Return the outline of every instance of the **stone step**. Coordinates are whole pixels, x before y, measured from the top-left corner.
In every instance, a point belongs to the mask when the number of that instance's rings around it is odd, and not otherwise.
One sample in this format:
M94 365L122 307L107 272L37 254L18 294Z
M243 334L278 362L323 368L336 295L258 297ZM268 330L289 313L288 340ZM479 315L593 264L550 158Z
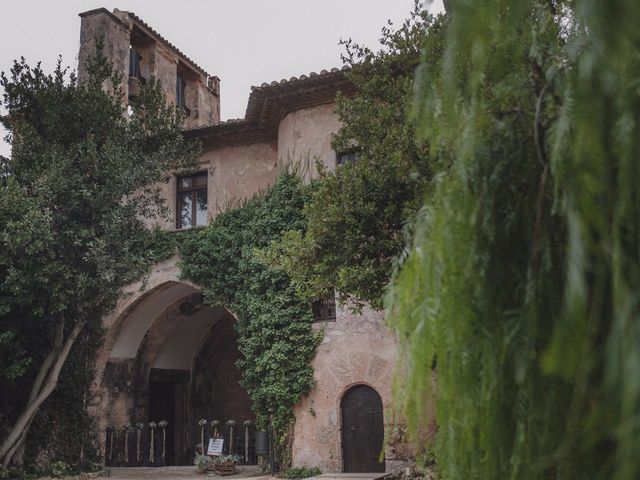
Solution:
M347 479L360 480L379 480L389 475L389 473L379 472L365 472L361 473L325 473L311 478L315 479L330 480L343 480Z

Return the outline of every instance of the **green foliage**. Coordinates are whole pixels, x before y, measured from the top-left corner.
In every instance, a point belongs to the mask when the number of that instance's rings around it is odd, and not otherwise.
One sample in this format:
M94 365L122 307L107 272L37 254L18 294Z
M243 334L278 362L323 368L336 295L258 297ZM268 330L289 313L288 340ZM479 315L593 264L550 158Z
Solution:
M31 358L27 354L23 347L19 343L15 342L16 336L15 330L8 330L4 331L0 331L0 386L6 382L10 382L22 376L26 371L31 362Z
M309 303L299 299L287 275L266 266L256 250L267 248L272 241L278 240L285 231L303 229L305 221L302 210L307 197L307 191L300 179L289 173L283 173L264 194L249 201L243 207L220 214L209 226L184 239L180 246L182 274L202 287L205 301L211 305L222 305L229 309L237 319L238 347L242 355L237 365L243 373L242 384L249 394L259 429L273 428L278 440L278 455L282 463L287 464L288 436L293 420L293 407L313 387L313 370L311 366L320 337L311 328L313 319Z
M53 463L51 467L51 476L55 478L60 478L65 476L71 473L71 468L65 463L61 461L58 461Z
M336 152L357 151L358 161L337 167L334 171L319 169L320 177L305 208L307 231L287 233L283 242L274 245L268 257L271 264L284 269L291 277L303 298L312 299L326 296L328 289L335 286L343 301L368 302L376 308L381 308L384 288L389 279L394 259L401 253L405 243L404 227L419 207L431 176L428 147L415 143L415 124L406 120L411 103L414 71L420 60L420 48L427 38L436 43L442 36L442 19L432 17L417 4L410 18L396 29L391 26L382 29L381 50L375 51L345 40L346 54L342 60L351 68L347 75L357 89L354 96L339 95L337 99L337 113L343 125L331 143Z
M71 464L78 464L81 448L93 448L86 432L89 426L83 403L91 380L91 366L101 333L101 318L115 306L121 287L141 277L157 258L144 248L154 237L144 223L166 212L157 187L172 171L194 168L195 146L185 141L182 134L182 115L166 103L159 86L153 79L142 89L133 115L127 115L118 78L98 47L97 53L86 63L87 79L80 83L59 64L53 74L47 74L38 66L31 68L23 58L8 73L0 75L4 106L9 114L1 119L12 145L12 158L0 157L0 355L2 359L0 428L4 434L24 410L31 387L47 353L53 350L55 325L63 324L63 341L75 327L83 330L63 369L60 381L62 388L45 402L45 411L34 419L32 448L27 450L28 462L42 449ZM74 445L60 445L59 437L79 439ZM52 448L47 442L59 440ZM85 449L85 459L92 454Z
M298 467L296 468L292 467L283 471L280 476L283 478L292 479L301 479L318 476L322 474L322 472L319 468L313 467L314 468Z
M97 434L93 418L85 411L90 395L89 389L94 379L95 371L93 367L94 357L102 342L102 330L94 327L93 331L88 329L83 337L77 341L61 373L58 388L43 405L35 420L27 439L25 462L29 470L35 469L38 473L55 476L52 470L56 462L62 462L68 466L70 474L94 469L96 464L103 463L97 452ZM67 442L63 439L74 439Z
M434 66L429 45L417 77L416 117L420 134L430 144L437 161L433 190L421 212L409 254L396 275L387 301L392 324L399 336L403 367L407 372L398 389L416 438L425 430L424 406L435 399L438 428L435 445L438 469L443 478L551 478L634 479L640 475L640 438L637 420L640 413L639 328L640 235L638 185L640 181L640 97L639 92L640 6L637 2L580 0L571 2L538 0L469 2L452 0L444 54Z

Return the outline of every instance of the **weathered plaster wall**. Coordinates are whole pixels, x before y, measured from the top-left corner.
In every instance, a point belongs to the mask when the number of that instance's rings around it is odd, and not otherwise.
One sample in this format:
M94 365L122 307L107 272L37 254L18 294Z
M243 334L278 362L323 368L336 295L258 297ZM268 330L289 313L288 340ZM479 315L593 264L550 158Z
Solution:
M308 179L317 175L315 163L317 159L330 169L334 169L336 160L335 153L331 147L332 136L337 132L341 124L333 110L335 104L325 104L288 113L279 124L278 135L278 162L283 165L297 165L302 175Z
M96 356L94 381L92 385L91 396L87 410L97 421L96 429L99 434L102 446L104 446L104 431L109 424L122 425L127 421L134 404L127 395L120 395L119 391L133 385L125 383L119 386L117 391L105 387L109 379L105 379L105 375L120 379L130 378L135 372L135 359L130 358L116 362L107 370L107 364L114 346L123 327L132 312L138 306L152 295L162 295L163 291L178 283L189 283L180 279L180 270L177 264L179 258L175 256L156 265L145 279L127 286L124 290L113 311L102 319L102 323L105 330L105 338L101 347Z
M272 143L258 143L246 145L223 147L208 150L202 153L199 161L201 173L206 171L208 176L208 202L207 209L209 222L221 212L228 208L240 205L242 201L250 198L257 193L266 190L276 179L278 170L276 146ZM176 228L175 212L176 208L176 178L172 177L168 183L159 186L171 212L169 219L155 222L162 228L172 230Z
M78 58L79 60L79 78L82 82L86 77L86 71L84 67L85 63L89 56L95 53L95 39L101 36L104 38L104 54L113 64L115 70L127 74L129 62L130 29L115 17L99 10L81 14L80 47Z
M200 161L207 166L209 174L208 183L208 213L210 219L214 218L217 214L231 206L237 206L244 200L250 198L257 193L265 190L275 181L277 174L277 158L276 145L272 143L259 143L247 145L233 146L214 149L203 153Z
M310 394L295 409L296 421L294 431L293 452L293 462L295 466L316 466L327 472L342 472L341 411L341 400L344 393L355 384L366 384L375 389L383 400L385 430L390 430L397 425L397 417L392 408L392 379L396 350L395 339L384 323L383 313L365 308L362 315L355 315L344 309L338 308L336 322L317 324L316 328L324 328L324 337L313 364L317 384ZM386 447L386 463L388 472L408 457L408 450L401 437L396 444Z

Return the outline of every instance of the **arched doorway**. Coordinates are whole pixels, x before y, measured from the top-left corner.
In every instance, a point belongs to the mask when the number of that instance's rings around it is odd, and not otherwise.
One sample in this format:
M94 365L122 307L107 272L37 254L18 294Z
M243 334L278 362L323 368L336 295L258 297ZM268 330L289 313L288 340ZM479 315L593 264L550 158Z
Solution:
M366 385L356 385L348 390L344 395L341 402L342 428L343 471L347 473L370 472L385 472L385 462L379 460L383 448L384 434L383 407L381 397L374 389Z
M245 420L254 421L247 392L240 386L240 373L234 365L239 356L234 316L222 306L212 307L204 304L196 286L172 280L158 283L130 299L114 316L103 353L104 363L100 375L99 400L102 406L98 411L105 436L104 449L107 464L111 466L150 466L191 464L195 448L201 438L200 418L221 420L220 433L225 439L225 453L233 446L233 453L245 454ZM169 422L166 427L153 433L156 443L152 461L149 423ZM227 420L235 420L235 429L226 425ZM125 425L142 425L137 432ZM207 425L205 436L210 435L212 429ZM255 460L253 454L244 461ZM234 442L229 441L233 432Z

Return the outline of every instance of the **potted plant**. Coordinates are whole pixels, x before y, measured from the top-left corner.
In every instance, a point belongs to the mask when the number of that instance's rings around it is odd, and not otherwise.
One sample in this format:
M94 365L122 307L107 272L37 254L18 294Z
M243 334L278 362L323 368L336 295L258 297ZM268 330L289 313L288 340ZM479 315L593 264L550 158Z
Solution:
M194 459L194 464L196 467L198 475L199 474L203 474L205 473L210 460L208 456L203 454L197 453Z
M235 467L241 460L240 456L231 454L229 455L224 455L218 456L214 458L214 472L221 476L232 475L237 473Z

